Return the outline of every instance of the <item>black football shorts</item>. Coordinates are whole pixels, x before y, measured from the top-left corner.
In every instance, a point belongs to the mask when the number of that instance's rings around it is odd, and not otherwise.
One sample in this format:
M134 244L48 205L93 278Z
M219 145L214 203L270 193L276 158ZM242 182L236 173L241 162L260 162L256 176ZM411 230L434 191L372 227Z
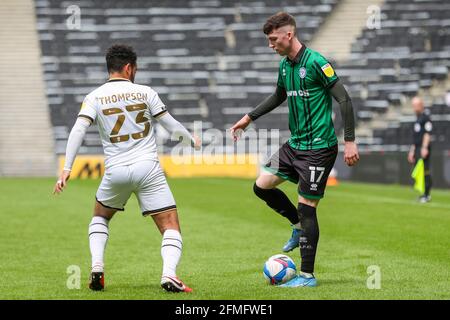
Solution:
M337 144L328 148L324 148L311 150L298 150L293 148L286 142L270 159L263 169L284 179L292 182L298 184L298 193L302 196L309 199L320 199L323 197L328 177L334 165L338 151Z

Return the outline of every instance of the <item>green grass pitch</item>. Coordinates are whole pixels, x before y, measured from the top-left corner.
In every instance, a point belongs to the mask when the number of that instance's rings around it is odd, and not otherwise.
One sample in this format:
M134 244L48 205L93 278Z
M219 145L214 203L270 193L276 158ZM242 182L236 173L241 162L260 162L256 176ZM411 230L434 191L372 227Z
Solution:
M152 220L141 216L136 200L133 195L123 213L118 213L110 224L110 236L106 253L106 291L92 293L87 287L90 264L87 229L91 218L95 192L99 181L70 181L67 190L59 197L51 195L54 179L5 179L0 179L1 218L0 229L0 299L348 299L450 299L450 192L442 190L433 191L433 202L423 205L416 202L417 194L408 187L351 183L342 183L336 187L329 187L319 209L320 239L316 264L317 288L280 288L266 285L262 273L263 262L270 256L281 252L281 248L291 233L288 222L265 206L252 192L253 180L237 179L169 179L178 206L184 242L183 254L178 271L179 276L195 290L192 294L172 294L164 292L159 285L161 266L160 247L161 237ZM69 276L66 269L72 265L79 266L81 271L81 289L68 289L66 283ZM381 289L367 289L368 266L379 266L381 274ZM281 188L286 191L292 200L296 202L296 186L286 182ZM298 265L300 253L296 250L289 254Z

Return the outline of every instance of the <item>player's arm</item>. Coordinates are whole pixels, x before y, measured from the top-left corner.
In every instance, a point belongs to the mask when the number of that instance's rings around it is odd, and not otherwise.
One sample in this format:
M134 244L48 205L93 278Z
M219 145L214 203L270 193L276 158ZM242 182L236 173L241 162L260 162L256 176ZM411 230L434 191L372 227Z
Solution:
M427 116L427 119L424 125L424 129L425 131L422 140L421 151L420 149L421 157L424 159L428 157L429 153L429 148L431 140L431 137L432 125L430 120Z
M277 85L276 91L271 95L261 102L257 107L247 114L233 126L230 130L234 140L236 141L238 137L238 130L244 130L251 122L268 113L279 106L285 101L287 97L285 89Z
M73 164L79 149L83 141L85 135L88 128L93 121L88 118L83 116L79 116L76 121L71 131L67 142L65 160L64 168L58 180L55 185L53 194L58 193L57 194L61 193L66 185L68 179L69 179Z
M341 115L343 120L344 128L344 139L345 143L344 152L344 161L350 166L356 164L359 159L359 155L356 143L355 142L355 130L354 113L351 99L347 91L339 79L331 87L329 90L334 99L339 103Z
M197 150L201 149L201 143L200 139L196 136L191 135L189 131L179 122L170 115L165 105L161 100L158 94L152 89L148 86L148 92L149 100L147 101L149 108L150 113L154 119L158 121L167 131L171 133L174 138L184 143L189 142L191 146Z
M424 133L422 143L421 150L421 154L423 158L426 158L428 154L429 147L431 139L431 135L428 133ZM425 152L425 156L424 154Z
M416 145L412 144L409 151L408 156L408 162L412 164L415 162L415 146Z
M270 112L277 107L283 103L287 98L286 92L284 88L277 86L275 92L264 100L253 110L247 114L251 121L255 121L256 120L260 117Z
M192 147L198 150L201 148L201 143L200 139L196 136L191 135L189 131L179 122L175 119L166 111L165 111L155 117L156 120L168 131L172 134L172 136L179 140L183 141L189 141Z

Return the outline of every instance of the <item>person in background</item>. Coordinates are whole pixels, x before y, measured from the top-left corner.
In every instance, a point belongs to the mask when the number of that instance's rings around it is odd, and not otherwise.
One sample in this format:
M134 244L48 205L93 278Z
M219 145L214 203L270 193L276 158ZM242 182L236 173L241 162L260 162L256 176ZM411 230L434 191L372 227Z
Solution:
M419 97L414 97L412 100L412 106L417 118L413 128L413 143L411 146L408 156L408 162L415 165L422 158L424 162L425 174L425 193L418 198L421 203L428 203L431 199L431 195L430 195L432 183L430 168L431 139L432 125L428 112L425 110L423 100Z

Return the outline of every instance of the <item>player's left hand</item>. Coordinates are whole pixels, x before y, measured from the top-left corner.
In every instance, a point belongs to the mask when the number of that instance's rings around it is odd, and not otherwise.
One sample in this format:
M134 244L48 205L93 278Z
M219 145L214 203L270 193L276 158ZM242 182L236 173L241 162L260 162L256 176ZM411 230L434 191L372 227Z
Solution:
M357 146L355 142L353 141L347 141L345 142L344 151L344 159L345 163L349 166L352 166L356 164L359 160L359 155Z
M53 194L60 194L63 190L67 184L68 179L69 181L70 175L70 171L66 170L63 170L56 183L54 189Z

